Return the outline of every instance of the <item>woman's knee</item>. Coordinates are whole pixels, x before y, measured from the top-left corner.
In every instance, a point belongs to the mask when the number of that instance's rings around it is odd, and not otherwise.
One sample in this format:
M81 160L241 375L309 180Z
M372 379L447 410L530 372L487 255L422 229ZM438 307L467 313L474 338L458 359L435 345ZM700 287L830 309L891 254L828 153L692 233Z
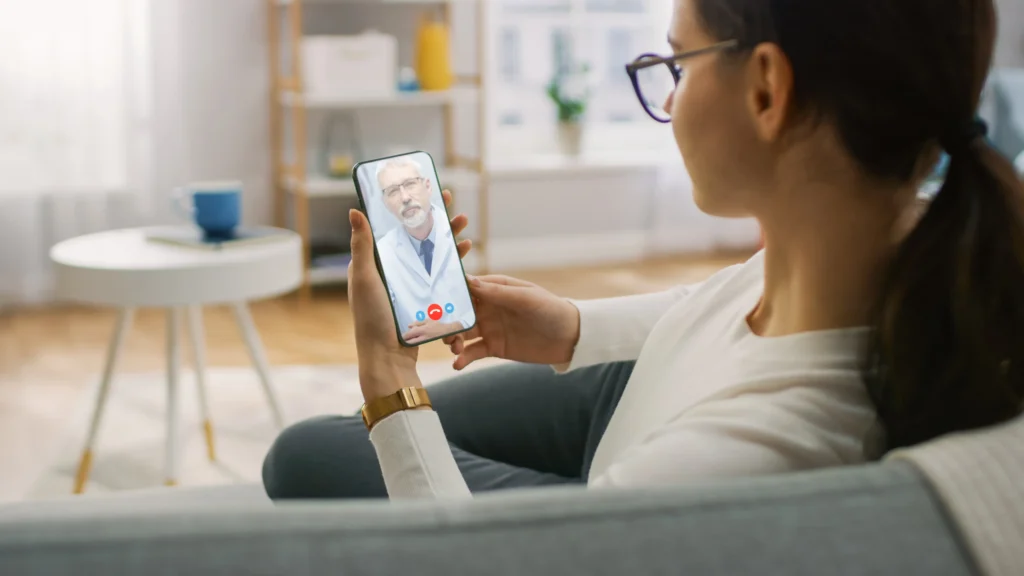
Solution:
M262 473L264 488L271 499L359 498L386 497L386 491L374 451L361 418L353 416L330 416L310 419L293 425L282 431L269 450L263 464Z

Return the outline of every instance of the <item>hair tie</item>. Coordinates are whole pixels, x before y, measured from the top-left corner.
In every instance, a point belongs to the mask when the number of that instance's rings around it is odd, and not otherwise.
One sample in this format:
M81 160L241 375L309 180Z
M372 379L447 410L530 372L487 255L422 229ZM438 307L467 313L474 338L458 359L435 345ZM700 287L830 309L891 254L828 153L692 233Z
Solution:
M988 133L988 124L979 117L973 120L967 127L959 129L950 136L943 139L940 143L947 153L951 156L967 151L976 140L987 137Z

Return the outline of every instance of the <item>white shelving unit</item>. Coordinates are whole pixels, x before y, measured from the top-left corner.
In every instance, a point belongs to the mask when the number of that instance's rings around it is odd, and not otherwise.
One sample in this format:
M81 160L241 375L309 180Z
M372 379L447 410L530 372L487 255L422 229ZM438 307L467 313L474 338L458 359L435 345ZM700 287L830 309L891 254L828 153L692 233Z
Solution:
M375 97L341 98L335 96L311 94L303 94L292 92L285 92L280 95L281 106L290 107L304 106L308 109L335 110L345 110L377 108L435 106L475 101L479 91L474 87L457 87L446 91L424 92L400 92L396 91L392 94Z
M409 108L440 108L444 114L444 159L436 158L442 186L457 191L464 186L477 189L477 237L474 242L477 261L486 263L487 231L487 181L480 149L478 158L461 158L456 153L453 120L455 105L476 104L480 111L478 143L483 147L483 74L460 79L450 90L440 91L395 92L376 96L343 97L305 92L302 75L301 46L303 35L303 6L309 4L337 6L370 5L406 5L416 7L436 7L442 11L447 25L451 29L451 3L475 3L478 7L477 22L482 23L486 0L267 0L271 80L271 99L270 103L273 179L275 186L275 218L278 226L293 228L302 237L305 251L306 274L301 290L302 300L308 300L313 285L346 282L348 269L342 258L332 258L333 264L323 268L313 266L309 202L316 199L356 198L355 187L350 178L333 178L311 172L308 161L312 152L307 139L307 113ZM478 42L482 42L482 32L477 29Z
M351 179L337 179L318 176L308 176L303 183L293 178L285 178L284 185L287 192L294 194L299 190L300 186L304 187L307 198L356 197L355 187ZM476 184L481 176L475 171L457 168L440 168L438 176L445 186L455 189Z

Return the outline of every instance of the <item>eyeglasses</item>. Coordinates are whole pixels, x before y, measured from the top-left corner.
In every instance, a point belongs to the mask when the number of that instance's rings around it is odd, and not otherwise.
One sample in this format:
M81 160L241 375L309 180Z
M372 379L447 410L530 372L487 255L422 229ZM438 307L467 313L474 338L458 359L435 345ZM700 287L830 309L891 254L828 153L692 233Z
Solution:
M685 70L679 65L680 61L702 55L734 48L739 45L738 41L731 40L714 44L701 49L665 56L650 53L642 55L625 67L635 92L646 112L655 120L662 123L669 123L672 118L664 109L664 105L684 76Z
M407 192L418 188L418 186L422 184L424 180L422 177L413 177L415 178L410 178L396 185L389 186L383 189L383 193L385 197L390 198L396 194L403 190Z

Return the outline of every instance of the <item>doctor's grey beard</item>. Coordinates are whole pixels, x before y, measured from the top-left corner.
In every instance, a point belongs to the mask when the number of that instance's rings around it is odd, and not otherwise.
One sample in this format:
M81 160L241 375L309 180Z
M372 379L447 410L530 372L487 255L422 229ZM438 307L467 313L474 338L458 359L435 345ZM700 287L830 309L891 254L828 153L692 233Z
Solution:
M429 215L429 212L421 206L416 205L419 209L414 216L407 218L402 218L403 225L407 228L416 228L425 223Z

